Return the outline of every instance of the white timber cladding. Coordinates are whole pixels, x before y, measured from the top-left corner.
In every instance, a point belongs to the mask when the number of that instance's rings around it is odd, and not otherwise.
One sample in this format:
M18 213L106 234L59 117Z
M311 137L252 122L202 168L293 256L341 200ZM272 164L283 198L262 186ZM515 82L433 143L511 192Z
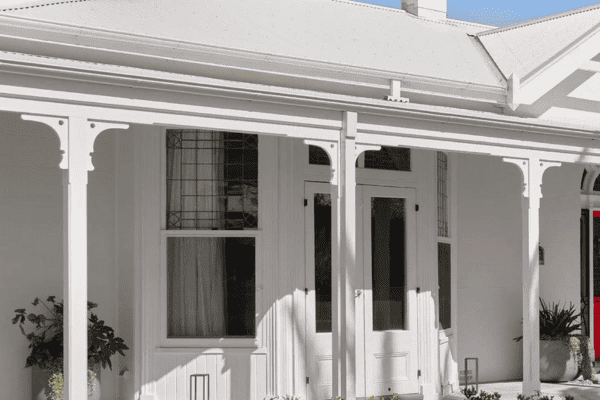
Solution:
M145 293L145 297L155 302L156 307L148 307L143 315L150 332L155 332L153 344L144 355L146 369L149 362L157 368L153 371L144 370L141 375L143 394L154 395L154 399L190 398L190 374L208 373L210 381L210 398L221 399L240 398L263 399L267 393L274 393L290 379L283 370L276 367L284 362L282 355L287 347L284 343L286 328L282 326L287 310L283 297L288 293L278 283L277 211L278 175L278 138L271 136L259 135L259 221L257 230L215 231L165 230L166 202L166 161L165 128L149 127L137 137L143 142L141 156L152 166L140 164L141 179L146 185L140 195L159 199L150 204L140 217L147 220L150 231L155 226L155 232L141 232L151 236L144 239L159 243L159 259L147 259L147 268L155 269L156 273L143 273L151 292L160 296ZM195 339L191 338L167 338L166 265L166 238L179 236L212 237L256 237L256 338ZM283 276L280 283L286 282L287 277ZM149 339L142 339L145 346Z

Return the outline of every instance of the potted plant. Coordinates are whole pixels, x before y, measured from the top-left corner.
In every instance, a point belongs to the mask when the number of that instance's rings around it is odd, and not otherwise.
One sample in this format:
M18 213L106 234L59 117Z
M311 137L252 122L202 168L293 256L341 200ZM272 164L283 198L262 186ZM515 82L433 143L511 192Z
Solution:
M593 358L590 354L589 346L590 342L587 336L573 334L573 332L580 329L581 324L575 322L581 315L576 313L572 303L569 309L563 308L559 309L559 304L552 303L550 307L540 298L541 306L539 321L540 343L540 380L546 382L561 382L573 380L582 372L584 379L595 380L594 371L592 367ZM523 339L522 335L513 339L517 342Z
M27 358L25 367L37 367L41 373L34 370L34 375L42 375L43 392L35 387L35 377L34 381L34 398L58 400L63 399L62 391L63 381L63 315L64 307L62 302L55 302L55 296L49 296L46 301L50 306L37 297L32 304L36 306L41 303L48 313L42 314L26 313L25 309L15 309L16 315L12 320L13 324L19 323L19 328L28 340L31 353ZM129 349L120 337L115 337L113 328L104 325L104 321L98 319L97 315L91 313L88 326L88 399L100 399L100 365L105 369L107 364L112 369L110 357L117 353L124 355L123 350ZM27 320L35 327L27 334L23 326ZM88 312L98 305L88 301L87 306Z

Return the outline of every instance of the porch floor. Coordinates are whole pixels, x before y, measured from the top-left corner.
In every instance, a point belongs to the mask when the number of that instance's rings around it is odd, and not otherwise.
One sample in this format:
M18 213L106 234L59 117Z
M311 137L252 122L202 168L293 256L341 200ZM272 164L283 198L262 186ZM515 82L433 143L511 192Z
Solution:
M592 385L588 386L575 383L541 383L541 395L555 396L553 400L563 400L567 394L573 396L575 400L600 400L600 385ZM501 396L501 400L517 400L517 395L522 392L522 381L503 381L505 382L483 383L479 383L479 391L483 390L488 393L498 392ZM443 400L460 400L465 398L459 390L449 395L444 397Z

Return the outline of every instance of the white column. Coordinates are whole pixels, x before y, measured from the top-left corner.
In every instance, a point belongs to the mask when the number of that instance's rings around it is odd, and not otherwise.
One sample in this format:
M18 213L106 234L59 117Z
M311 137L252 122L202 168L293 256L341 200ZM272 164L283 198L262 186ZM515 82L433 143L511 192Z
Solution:
M543 174L547 168L561 165L561 163L544 161L532 158L526 159L504 158L505 162L513 163L519 167L523 175L522 211L523 271L522 275L523 293L523 374L522 393L526 395L534 395L536 391L541 390L539 366L539 237L539 212L542 193L541 189Z
M64 194L63 204L64 216L63 222L64 254L63 284L64 308L64 375L63 394L65 400L87 399L87 227L87 189L88 171L92 171L91 154L95 139L101 131L111 128L126 129L129 125L91 122L81 117L64 118L32 115L22 115L23 119L44 123L54 129L60 138L63 156L59 167L65 170L63 174Z
M333 216L332 226L336 227L333 240L333 251L338 254L333 264L334 274L332 281L336 289L334 307L333 321L334 361L334 378L339 377L339 389L334 391L334 396L339 395L348 400L354 400L356 395L355 310L354 289L355 285L351 275L355 273L356 257L356 195L355 172L355 149L357 114L353 112L343 112L343 126L340 137L338 164L338 186L332 186L332 199L335 199L333 210Z
M339 143L315 140L304 140L304 144L318 146L328 153L332 165L331 187L332 209L332 398L340 396L347 400L354 400L356 396L356 332L355 309L356 241L356 203L355 162L360 153L367 150L381 150L380 146L356 144L357 124L357 113L344 111Z

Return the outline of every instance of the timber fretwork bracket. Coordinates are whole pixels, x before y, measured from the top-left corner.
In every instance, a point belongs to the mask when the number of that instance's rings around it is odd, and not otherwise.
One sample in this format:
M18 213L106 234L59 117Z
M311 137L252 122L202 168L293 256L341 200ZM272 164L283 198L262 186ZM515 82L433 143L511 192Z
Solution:
M129 124L89 120L81 117L60 117L40 115L24 114L20 117L24 120L39 122L51 127L57 134L59 138L61 154L62 158L60 162L59 167L66 170L74 166L70 165L73 154L70 154L69 149L73 143L83 145L86 158L86 168L88 172L94 170L91 154L92 154L95 140L100 133L109 129L129 129Z
M502 161L514 164L518 167L522 173L523 181L523 197L528 198L530 202L535 202L539 205L539 201L542 197L542 193L541 186L544 172L551 167L557 167L561 166L561 162L546 161L534 158L508 158L504 157Z

